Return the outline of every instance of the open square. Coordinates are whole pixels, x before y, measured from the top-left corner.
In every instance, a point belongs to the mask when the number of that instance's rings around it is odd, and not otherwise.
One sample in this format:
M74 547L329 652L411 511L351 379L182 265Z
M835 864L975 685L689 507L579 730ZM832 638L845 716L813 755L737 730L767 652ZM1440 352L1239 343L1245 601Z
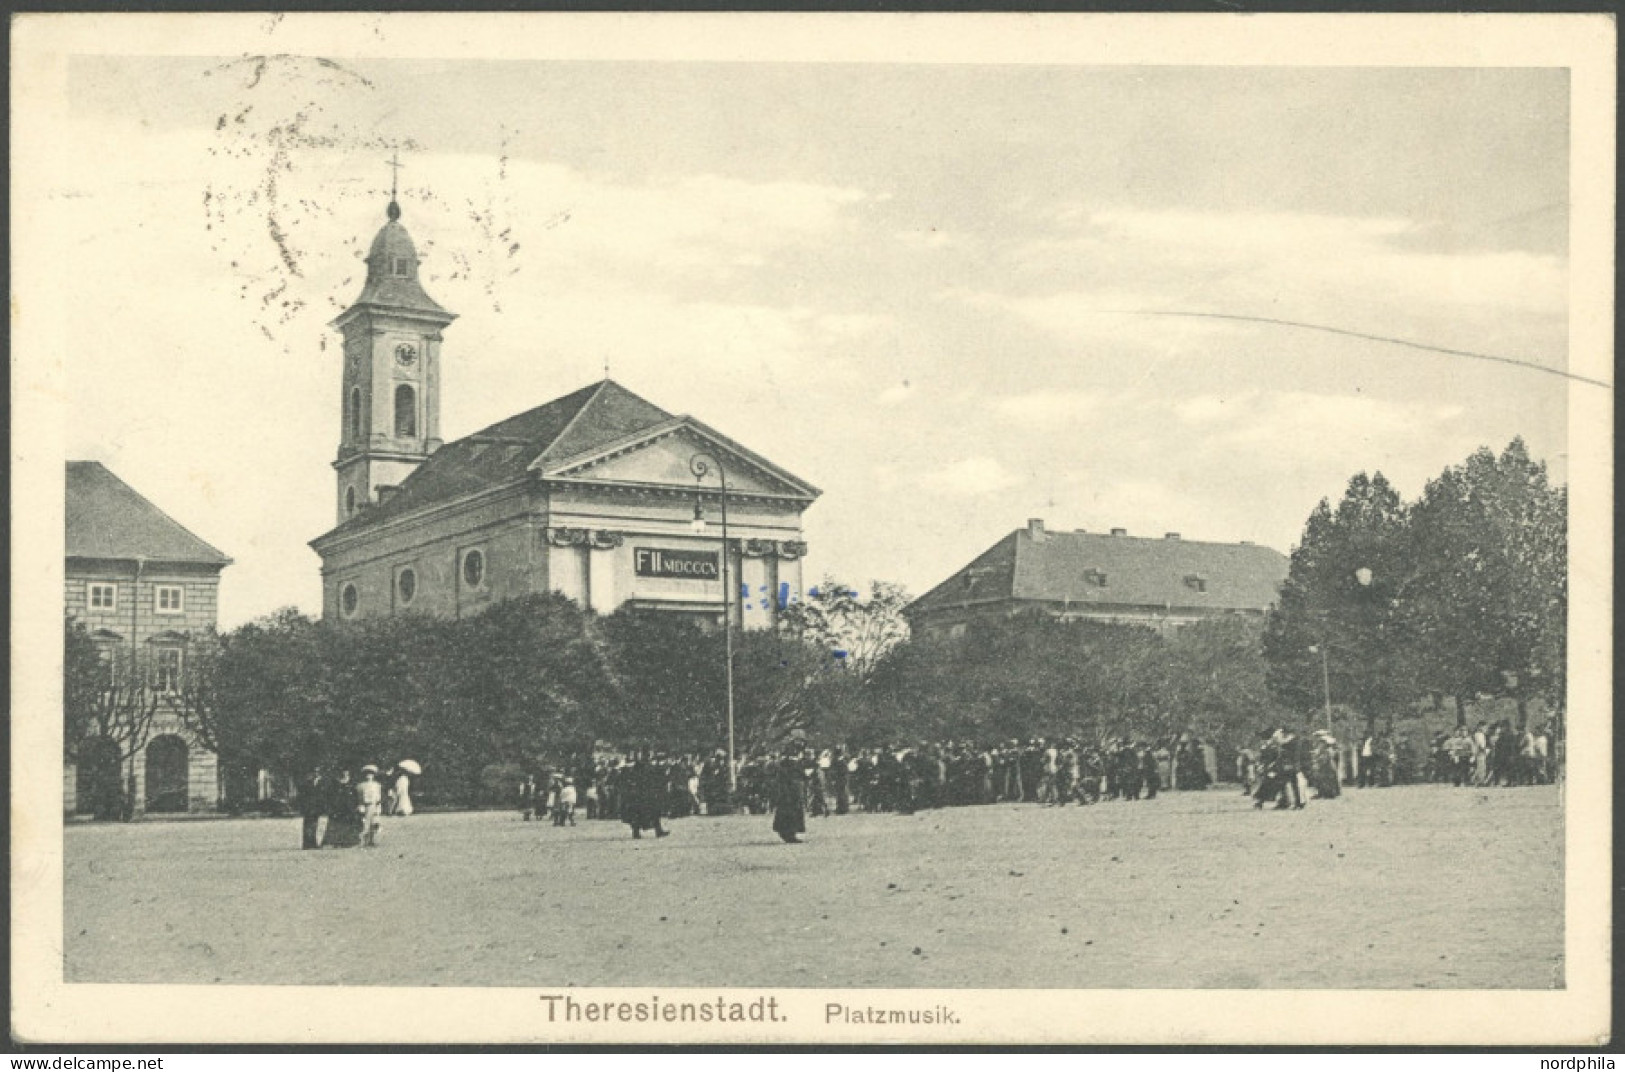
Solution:
M427 986L648 986L1026 988L1551 988L1563 986L1562 808L1556 786L1484 790L1415 786L1348 792L1295 813L1257 812L1233 787L1082 807L1003 805L813 819L804 846L780 844L761 815L677 820L670 839L633 841L619 822L582 822L576 829L521 822L513 812L428 813L386 822L377 850L301 852L297 818L71 826L65 831L65 978L66 982Z

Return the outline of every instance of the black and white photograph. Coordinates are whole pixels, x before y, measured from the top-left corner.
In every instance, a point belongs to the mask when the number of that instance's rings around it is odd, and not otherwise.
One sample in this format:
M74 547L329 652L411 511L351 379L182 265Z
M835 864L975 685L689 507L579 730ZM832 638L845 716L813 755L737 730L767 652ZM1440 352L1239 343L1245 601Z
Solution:
M40 1042L1583 1045L1609 1037L1615 24L1599 16L145 14L20 16L13 24L13 1036Z

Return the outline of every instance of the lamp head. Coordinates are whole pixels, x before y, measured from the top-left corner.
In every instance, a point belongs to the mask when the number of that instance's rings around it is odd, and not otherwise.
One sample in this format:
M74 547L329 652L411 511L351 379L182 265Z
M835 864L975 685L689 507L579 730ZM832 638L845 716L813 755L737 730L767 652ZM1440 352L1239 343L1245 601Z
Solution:
M697 499L694 506L694 513L691 528L695 534L703 534L706 529L706 522L703 514L702 505Z

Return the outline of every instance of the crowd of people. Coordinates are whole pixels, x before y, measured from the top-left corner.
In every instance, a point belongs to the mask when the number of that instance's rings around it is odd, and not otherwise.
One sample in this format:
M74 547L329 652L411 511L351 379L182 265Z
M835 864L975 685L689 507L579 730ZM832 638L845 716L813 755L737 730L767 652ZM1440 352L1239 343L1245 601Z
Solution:
M799 732L779 751L744 759L730 788L726 752L672 754L644 749L627 755L582 754L522 776L515 799L522 819L574 827L577 818L627 823L634 837L670 835L663 820L730 810L775 815L774 830L787 842L798 841L808 818L862 811L910 814L923 809L1008 803L1049 806L1152 799L1166 789L1205 790L1214 782L1215 751L1190 733L1155 741L1114 738L1095 744L1069 738L1013 740L994 745L954 740L861 749L812 746ZM1346 757L1337 739L1324 729L1299 733L1281 725L1235 755L1235 777L1256 808L1301 809L1312 799L1333 799L1341 793L1343 765L1356 769L1359 787L1393 785L1406 773L1400 745L1390 733L1370 733ZM362 766L357 780L347 771L311 773L299 788L305 848L375 846L380 814L411 815L410 760L381 780L377 766ZM1473 786L1538 784L1552 780L1551 727L1518 730L1505 720L1435 736L1426 774L1433 780Z
M1050 806L1152 798L1166 788L1205 789L1214 780L1202 741L1188 735L1159 742L1112 739L1097 745L1067 739L1012 741L991 747L955 740L855 750L840 745L820 750L798 737L778 751L747 759L738 765L735 787L730 791L726 755L720 749L707 756L645 751L626 756L577 757L522 777L515 800L522 818L572 826L578 806L588 820L626 821L637 834L655 828L649 817L676 818L731 809L756 814L791 810L792 799L800 800L802 813L815 817L860 811L909 813L927 808L1021 802Z
M1432 781L1450 782L1453 786L1518 786L1550 783L1554 779L1553 727L1548 723L1519 730L1508 720L1503 719L1490 724L1480 722L1474 727L1459 726L1450 734L1437 734L1432 743L1429 774Z
M381 815L410 816L414 810L410 794L411 767L395 766L388 773L386 791L377 766L369 764L360 768L359 777L354 777L347 768L331 772L318 768L309 771L298 787L298 802L302 819L302 849L376 847Z
M1253 799L1255 809L1274 801L1276 809L1303 809L1312 798L1331 799L1340 795L1341 780L1338 768L1339 743L1332 734L1323 729L1299 735L1284 725L1263 734L1258 750L1243 749L1238 759L1238 780Z

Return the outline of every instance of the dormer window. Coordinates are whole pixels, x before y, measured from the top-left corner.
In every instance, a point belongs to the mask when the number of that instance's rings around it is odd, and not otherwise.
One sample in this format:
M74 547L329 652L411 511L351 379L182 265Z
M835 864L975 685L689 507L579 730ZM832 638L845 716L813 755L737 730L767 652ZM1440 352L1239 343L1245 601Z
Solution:
M390 258L391 268L391 274L396 277L404 278L409 276L410 268L410 259L402 256L394 256Z
M1108 578L1105 571L1097 569L1089 569L1084 572L1083 576L1084 582L1088 585L1093 587L1104 588L1108 586Z
M1184 581L1186 586L1199 593L1205 593L1207 590L1207 579L1201 575L1193 574L1185 576Z

